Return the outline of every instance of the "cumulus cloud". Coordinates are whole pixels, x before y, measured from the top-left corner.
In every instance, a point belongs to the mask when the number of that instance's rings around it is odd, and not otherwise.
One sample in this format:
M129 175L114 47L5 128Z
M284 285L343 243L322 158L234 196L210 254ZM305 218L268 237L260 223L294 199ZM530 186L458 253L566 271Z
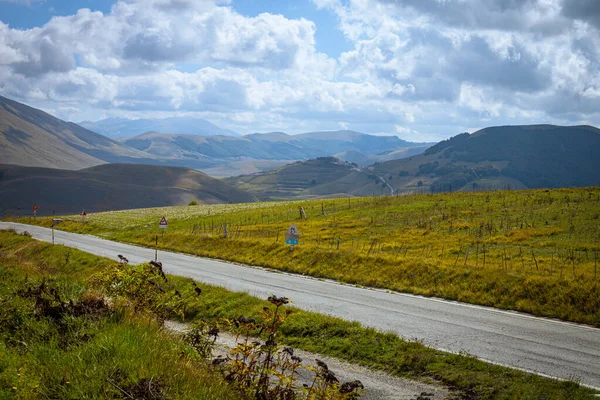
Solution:
M73 15L53 18L44 26L27 30L12 29L0 21L0 65L2 75L8 77L0 86L4 93L22 98L39 98L41 91L50 101L84 101L131 109L232 109L255 109L267 104L265 95L275 91L273 98L293 98L294 91L268 79L277 75L281 80L293 80L294 72L287 71L307 70L301 77L331 76L336 62L314 50L315 24L305 19L292 20L279 15L264 13L254 17L244 17L228 6L209 1L162 0L118 1L108 14L82 9ZM180 62L195 65L196 73L181 72L176 68ZM263 77L260 90L255 76Z
M2 44L0 55L21 58L20 64L11 64L15 72L27 75L36 75L54 71L65 72L75 67L75 58L84 65L105 71L133 68L139 73L142 67L151 69L164 68L175 63L184 61L205 64L225 64L257 66L274 69L287 68L293 65L298 53L314 47L314 24L306 19L290 20L279 15L261 14L253 18L243 17L228 6L220 6L210 1L141 0L117 2L108 15L82 8L75 15L53 18L43 27L26 30L9 29L6 25L2 25Z
M340 70L347 79L368 80L390 88L386 98L419 103L419 109L415 114L415 124L425 127L437 119L431 109L443 107L449 116L463 116L467 126L476 126L479 122L500 120L509 123L528 121L600 123L600 114L596 106L600 84L600 31L596 28L600 5L596 0L487 0L468 1L415 0L313 0L318 7L327 8L338 16L342 30L348 38L355 41L355 48L340 56Z
M354 47L336 58L315 51L316 25L312 21L265 13L250 17L239 14L231 3L208 0L120 0L106 14L83 9L72 15L53 18L43 26L25 30L13 29L0 21L0 92L76 119L97 118L112 115L137 116L164 116L195 113L242 132L274 129L294 132L313 129L336 129L341 126L366 131L404 134L411 140L443 138L471 127L511 123L589 123L600 125L600 8L596 0L350 0L313 0L317 6L331 11L339 22L338 26Z

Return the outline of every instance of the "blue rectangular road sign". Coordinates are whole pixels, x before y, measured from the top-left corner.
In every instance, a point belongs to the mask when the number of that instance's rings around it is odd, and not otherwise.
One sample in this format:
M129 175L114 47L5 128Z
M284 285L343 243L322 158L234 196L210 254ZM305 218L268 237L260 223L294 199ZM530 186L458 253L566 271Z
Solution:
M293 245L297 245L299 243L298 239L287 239L286 242L286 244Z

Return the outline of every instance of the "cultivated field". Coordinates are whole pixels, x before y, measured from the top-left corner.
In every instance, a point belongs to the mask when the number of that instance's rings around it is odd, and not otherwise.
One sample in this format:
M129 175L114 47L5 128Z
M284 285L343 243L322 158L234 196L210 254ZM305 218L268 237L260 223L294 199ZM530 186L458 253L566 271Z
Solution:
M358 284L520 311L600 326L600 187L585 188L440 194L224 205L171 207L89 214L84 224L78 216L68 216L58 228L152 247L158 234L158 247ZM300 244L292 251L284 244L285 233L291 222L295 222L301 234ZM164 234L158 228L158 222L164 214L170 225ZM47 225L51 224L49 218L25 219L19 221ZM301 206L307 218L301 216Z

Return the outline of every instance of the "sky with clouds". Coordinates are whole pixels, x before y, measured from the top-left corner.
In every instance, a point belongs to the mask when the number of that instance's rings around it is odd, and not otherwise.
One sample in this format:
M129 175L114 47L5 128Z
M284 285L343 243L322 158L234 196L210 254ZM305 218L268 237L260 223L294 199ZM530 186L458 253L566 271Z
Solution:
M351 129L369 133L394 134L411 141L431 141L493 125L546 123L600 125L600 0L295 0L116 0L0 0L0 94L45 110L61 118L78 122L113 117L139 118L144 117L197 116L240 133L279 131L294 133L316 130Z

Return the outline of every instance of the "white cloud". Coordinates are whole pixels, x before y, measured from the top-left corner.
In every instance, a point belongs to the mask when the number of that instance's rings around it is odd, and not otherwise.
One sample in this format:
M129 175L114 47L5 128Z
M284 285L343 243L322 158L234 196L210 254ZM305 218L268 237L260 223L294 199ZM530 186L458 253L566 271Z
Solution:
M117 2L108 14L82 9L73 15L52 18L46 25L28 30L13 29L0 22L0 93L56 112L61 116L79 120L113 115L130 116L200 114L220 124L242 132L273 130L292 131L346 128L375 132L394 132L431 140L464 131L466 127L513 123L600 123L600 37L593 0L478 0L469 2L468 8L460 1L420 0L313 0L318 7L334 12L344 35L355 45L336 60L315 50L316 25L311 21L264 13L250 18L237 13L231 3L206 0L125 0Z
M282 69L291 67L300 53L306 54L314 48L314 24L306 19L290 20L279 15L261 14L252 18L242 16L229 7L217 5L207 1L190 2L170 1L177 6L167 6L165 1L154 0L117 2L108 15L82 8L75 15L53 18L43 27L26 30L9 29L5 24L2 33L3 41L0 55L23 59L20 64L12 63L14 72L32 76L54 71L65 72L75 67L75 58L84 65L104 71L134 71L139 74L145 70L163 69L182 61L204 64L251 66L257 66L270 69Z
M340 56L340 70L347 79L368 81L390 87L388 97L404 103L419 102L416 124L436 121L435 109L443 108L449 117L460 116L471 126L481 123L546 122L600 121L600 110L588 100L594 97L600 86L600 32L595 28L596 17L600 15L600 8L595 0L560 1L556 0L481 0L469 2L468 7L461 1L417 0L376 0L322 1L314 0L317 5L332 10L340 20L340 27L347 37L355 41L355 48ZM578 13L568 11L575 8Z

